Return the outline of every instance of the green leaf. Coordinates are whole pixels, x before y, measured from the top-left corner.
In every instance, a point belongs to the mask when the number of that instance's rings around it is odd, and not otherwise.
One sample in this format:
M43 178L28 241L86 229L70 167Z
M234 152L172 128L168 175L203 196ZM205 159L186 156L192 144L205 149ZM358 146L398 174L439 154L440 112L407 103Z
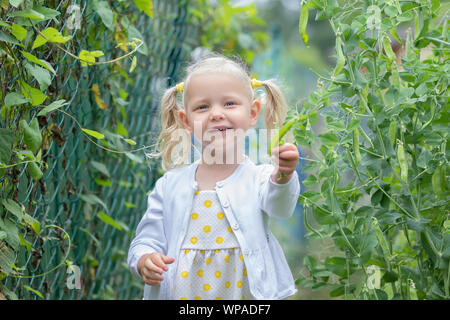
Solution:
M93 130L82 128L81 129L82 131L98 139L103 139L106 137L103 134Z
M98 216L100 219L102 221L110 225L119 230L122 230L122 226L111 217L104 213L105 212L99 211L97 212Z
M50 27L49 27L40 32L42 34L38 34L33 44L32 49L32 50L41 46L47 42L47 41L57 43L64 43L68 41L73 37L69 36L63 36L57 29Z
M125 155L131 160L137 163L143 164L142 163L144 162L143 158L133 153L127 152Z
M347 266L347 261L345 258L341 257L327 257L325 260L325 265L328 270L342 278L346 278L348 277ZM353 270L350 270L350 274L351 272Z
M27 249L28 254L30 254L31 249L32 247L31 242L28 241L23 238L22 234L19 234L19 241L20 245L26 247Z
M92 194L84 194L79 197L84 201L91 205L101 205L108 213L108 209L105 203L99 198L96 195Z
M110 8L108 2L104 1L95 1L93 7L95 11L100 17L103 23L106 27L112 31L114 31L114 26L113 28L114 20L114 14L112 10Z
M40 86L40 90L42 91L46 90L51 83L51 76L48 70L45 69L35 65L29 64L31 63L26 63L25 67L29 74L33 76L38 82Z
M0 128L0 162L6 164L10 161L12 153L12 147L14 138L14 134L12 130L3 128Z
M42 142L42 138L37 118L36 117L31 121L31 125L29 126L26 120L22 119L19 124L24 133L24 141L27 146L27 149L31 151L32 151L34 155L36 152L40 147Z
M136 142L134 140L130 139L124 139L124 142L125 140L128 144L132 145L136 145Z
M14 263L15 258L15 254L13 250L12 250L7 246L2 243L0 243L0 273L4 273L9 274L13 273L14 271L11 265ZM4 289L6 288L0 284L0 287L3 292L7 293ZM2 231L2 234L6 234L6 238L1 239L7 239L7 232ZM0 218L0 228L2 224L1 219Z
M30 9L26 9L24 10L14 11L7 15L10 17L20 17L34 19L45 19L45 16L42 14L34 10Z
M36 163L37 162L29 162L27 168L29 173L32 178L36 181L41 179L43 175L43 173L39 167Z
M398 278L398 274L393 271L387 270L383 276L382 278L384 282L388 283L397 281L399 277Z
M371 198L371 203L374 207L380 204L381 200L383 196L383 191L379 189L375 192L374 192Z
M43 15L44 16L44 20L52 19L60 15L60 12L56 10L45 7L35 3L33 5L33 10Z
M110 174L108 170L104 164L96 161L91 160L90 163L92 167L93 167L104 175L108 177L110 177Z
M328 133L320 134L319 133L318 137L324 145L325 145L331 148L338 143L338 138L335 134L331 132L326 132Z
M5 105L7 108L14 105L20 105L32 101L21 94L17 92L11 92L7 94L5 98Z
M125 137L128 137L128 132L127 130L120 121L117 121L117 133Z
M135 55L132 60L132 62L130 66L129 73L132 73L134 70L137 64L137 58Z
M146 14L151 18L155 17L154 16L153 11L153 1L151 0L134 0L135 3L138 9Z
M105 179L95 178L95 183L96 181L97 185L102 186L110 187L112 186L111 181L110 179Z
M345 292L345 285L337 284L335 286L334 284L329 294L331 298L332 297L337 297L343 295Z
M321 193L314 190L307 190L301 194L302 198L306 198L308 200L312 203L315 203L321 199L322 197Z
M39 234L40 232L40 222L36 220L36 219L29 215L25 213L23 217L23 219L33 230L36 234Z
M65 101L67 100L62 99L60 100L55 101L41 110L37 115L38 116L44 116L48 114L48 113L57 109L68 104L69 103Z
M9 244L12 249L16 251L18 248L20 244L20 240L18 234L18 230L15 224L7 219L4 220L0 219L0 230L2 230L6 232L7 236L6 242Z
M303 263L306 268L310 271L314 270L316 268L317 264L317 262L315 258L311 256L305 256L303 260Z
M403 12L401 15L397 16L397 21L399 22L403 22L412 20L414 18L414 14L410 11L405 11L407 12Z
M346 131L350 133L350 132L354 132L352 131L360 126L360 120L358 119L352 119L349 124L346 130Z
M345 130L345 126L342 122L341 120L336 120L330 117L327 117L327 124L329 128L337 131L341 131Z
M125 201L124 200L124 204L126 208L135 208L136 206L135 204ZM449 227L450 229L450 226Z
M141 34L137 28L132 25L131 24L128 28L128 41L135 41L135 39L139 39L140 41L144 42L140 48L136 51L144 55L148 56L149 52L149 50L146 44L145 44L143 35Z
M20 221L23 219L24 215L24 208L22 207L12 199L3 199L2 202L3 206L11 213L15 215L19 220Z
M423 149L416 161L416 165L421 168L426 168L428 164L428 163L433 157L430 151L426 149Z
M16 8L17 8L25 1L23 0L9 0L10 5L11 5Z
M371 253L373 248L374 249L377 245L378 243L378 239L375 232L371 232L368 234L364 234L359 237L360 251L360 257L361 255L360 262L362 263L366 263L370 258Z
M9 43L23 47L25 47L13 37L6 33L1 30L0 31L0 41L2 41L8 43Z
M19 81L21 89L22 94L27 98L31 100L31 102L32 106L36 106L41 104L45 101L47 97L43 92L38 89L32 87L25 82L21 81Z
M38 291L26 285L23 286L24 288L25 289L32 292L37 295L41 298L44 299L44 296Z
M315 177L317 176L315 176L311 174L312 175L309 175L304 181L303 179L303 184L307 187L312 187L318 183L318 179Z
M388 300L388 295L384 290L378 289L374 289L376 293L379 300Z
M82 50L79 55L79 58L82 66L84 67L88 65L92 65L96 62L95 58L105 55L104 54L102 51L92 51Z
M20 41L21 41L25 38L27 34L27 30L21 26L17 24L13 24L11 29L10 32Z
M384 9L385 13L389 16L392 17L396 17L398 15L398 11L396 7L394 6L386 6Z
M48 70L54 75L56 75L56 73L51 64L44 60L40 59L39 59L30 53L21 50L21 52L25 57L25 58L31 62L38 64L42 66Z
M9 30L10 31L12 27L11 26L11 25L1 20L0 21L0 27L3 27Z
M313 215L317 222L322 225L327 225L335 223L336 220L335 219L332 214L329 213L323 210L318 207L314 207L313 211Z

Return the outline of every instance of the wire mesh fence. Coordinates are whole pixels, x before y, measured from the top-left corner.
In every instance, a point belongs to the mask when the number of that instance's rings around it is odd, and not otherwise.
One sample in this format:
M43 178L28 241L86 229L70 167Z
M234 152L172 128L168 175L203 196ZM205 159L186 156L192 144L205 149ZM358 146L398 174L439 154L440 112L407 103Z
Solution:
M146 159L144 146L148 146L156 141L159 123L159 98L162 90L176 81L180 66L195 45L195 26L189 23L188 1L153 1L154 17L150 18L131 5L127 6L128 13L117 17L121 27L128 30L128 38L141 34L145 45L139 50L136 70L130 74L117 63L84 67L66 52L50 45L44 50L33 52L37 57L48 61L54 66L56 74L46 92L51 101L63 99L70 103L46 116L37 116L39 108L29 108L15 114L15 118L2 122L2 127L18 132L18 122L25 112L29 115L28 122L37 117L42 137L42 158L49 167L41 168L44 174L42 179L34 181L27 172L27 164L4 169L0 178L0 199L11 199L23 206L28 214L41 223L41 232L35 235L29 228L17 242L17 251L9 250L5 243L0 241L2 256L14 254L14 265L18 268L16 273L3 279L3 291L22 299L39 299L36 290L46 299L141 299L143 285L133 278L126 264L127 250L141 216L145 212L148 193L161 173L155 161ZM113 60L118 53L116 36L121 34L116 27L116 32L105 33L102 17L90 8L88 1L60 1L55 9L65 13L56 19L49 20L47 25L72 36L72 40L63 48L76 54L82 49L101 50L105 53L104 60ZM105 140L96 141L83 134L82 127L95 130L105 135ZM19 228L8 218L11 214L1 205L0 219L11 228ZM69 29L74 7L81 20L78 28ZM1 79L12 87L17 79L11 78L2 66ZM96 92L100 92L100 97L107 109L100 108ZM124 143L124 136L136 142L134 146ZM45 6L52 7L53 1L46 1ZM130 22L128 17L137 17L136 21ZM142 149L137 152L126 152L132 149ZM92 48L100 42L102 48Z

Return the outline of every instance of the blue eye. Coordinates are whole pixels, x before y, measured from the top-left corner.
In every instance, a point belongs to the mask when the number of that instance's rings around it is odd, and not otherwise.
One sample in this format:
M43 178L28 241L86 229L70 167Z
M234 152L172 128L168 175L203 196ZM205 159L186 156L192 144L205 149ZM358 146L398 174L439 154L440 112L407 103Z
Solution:
M235 103L231 101L230 101L226 103L225 102L225 106L232 105L236 104Z
M209 106L203 105L202 105L197 108L198 109L206 108Z

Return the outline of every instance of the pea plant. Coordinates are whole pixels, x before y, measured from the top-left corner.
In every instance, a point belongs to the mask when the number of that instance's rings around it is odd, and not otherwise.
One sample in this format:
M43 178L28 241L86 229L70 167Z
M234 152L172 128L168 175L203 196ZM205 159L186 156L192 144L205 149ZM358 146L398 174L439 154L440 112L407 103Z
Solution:
M307 31L309 14L315 12L315 19L328 21L336 37L335 48L336 65L330 74L318 74L317 88L308 98L293 131L297 143L309 149L311 156L305 168L309 176L302 183L308 188L298 198L304 209L308 239L331 239L336 251L324 257L313 251L304 258L305 273L297 279L297 284L315 290L327 288L331 297L342 297L346 299L450 299L450 238L448 170L449 165L447 149L449 114L449 54L448 7L444 9L438 0L403 1L399 0L346 1L330 0L303 0L298 31L306 45L309 39ZM325 131L316 132L319 115L325 120ZM395 51L394 42L399 43L400 48Z

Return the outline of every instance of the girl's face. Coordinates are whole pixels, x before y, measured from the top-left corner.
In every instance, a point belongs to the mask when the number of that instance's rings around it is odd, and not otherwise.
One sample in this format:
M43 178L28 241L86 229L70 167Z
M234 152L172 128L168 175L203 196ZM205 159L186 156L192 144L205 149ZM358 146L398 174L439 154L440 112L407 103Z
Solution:
M197 140L202 142L203 148L213 142L212 148L220 148L225 152L235 145L238 137L245 138L245 134L249 128L257 124L260 111L260 102L257 100L251 100L248 87L244 85L243 81L236 76L224 73L200 74L192 76L188 83L185 94L185 110L180 110L179 115L186 128Z

